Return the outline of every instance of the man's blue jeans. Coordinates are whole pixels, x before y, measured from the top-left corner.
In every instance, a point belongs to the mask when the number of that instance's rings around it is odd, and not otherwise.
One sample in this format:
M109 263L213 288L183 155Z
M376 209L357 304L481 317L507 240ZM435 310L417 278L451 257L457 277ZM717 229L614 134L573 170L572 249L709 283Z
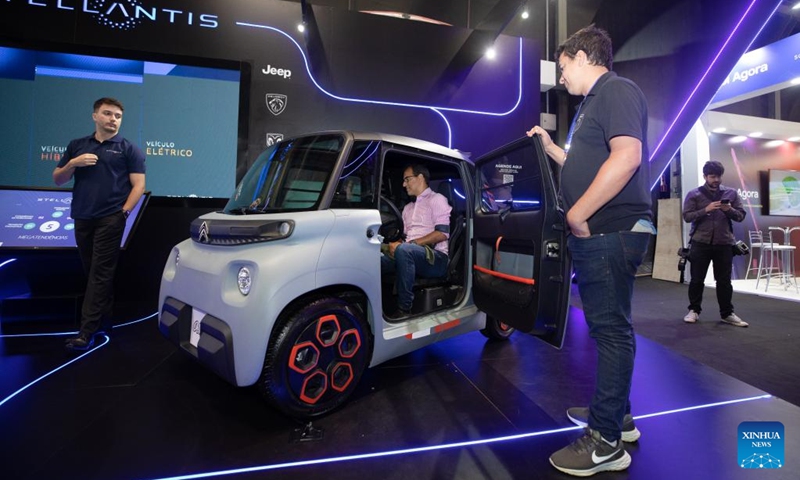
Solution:
M401 243L395 250L394 260L384 254L381 258L381 268L382 274L396 272L396 285L398 297L398 308L403 310L410 311L412 306L414 297L413 288L415 277L430 278L436 278L444 276L447 272L448 256L441 252L435 250L434 263L430 264L426 258L426 247L410 243Z
M620 438L624 415L631 412L629 398L636 346L631 317L631 303L635 274L642 261L648 245L650 233L626 232L599 234L586 238L568 237L568 245L577 277L579 291L590 336L595 339L597 348L597 367L595 391L590 406L589 427L601 433L609 442Z

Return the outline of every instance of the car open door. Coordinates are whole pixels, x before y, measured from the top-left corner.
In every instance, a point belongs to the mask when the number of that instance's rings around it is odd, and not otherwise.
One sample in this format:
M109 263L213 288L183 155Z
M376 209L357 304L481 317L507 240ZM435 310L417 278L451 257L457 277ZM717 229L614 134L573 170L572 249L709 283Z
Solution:
M571 264L566 247L566 226L564 213L559 204L554 163L547 157L538 136L524 137L476 159L476 210L473 217L473 297L476 305L489 316L517 329L540 337L558 348L562 345L566 324L571 282Z

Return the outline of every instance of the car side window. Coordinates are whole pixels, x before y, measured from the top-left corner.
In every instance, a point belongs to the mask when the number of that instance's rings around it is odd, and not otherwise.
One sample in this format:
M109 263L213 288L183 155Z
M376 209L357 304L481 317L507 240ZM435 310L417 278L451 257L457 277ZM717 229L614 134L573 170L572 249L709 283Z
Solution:
M377 161L380 151L380 142L374 141L355 141L338 181L331 204L331 208L369 209L377 207L376 196L376 169Z
M520 149L514 150L480 166L480 210L485 213L500 213L510 210L516 211L537 209L541 208L541 173L535 161L537 156L529 150L533 148L527 146Z

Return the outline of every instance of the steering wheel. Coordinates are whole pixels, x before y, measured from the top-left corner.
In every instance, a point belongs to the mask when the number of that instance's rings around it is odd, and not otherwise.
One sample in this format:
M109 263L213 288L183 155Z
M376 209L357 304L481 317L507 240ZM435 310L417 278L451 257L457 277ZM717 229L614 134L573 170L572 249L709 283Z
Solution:
M402 215L400 211L392 201L384 195L380 195L379 209L381 217L381 226L378 233L383 237L385 243L389 243L401 240L404 230Z

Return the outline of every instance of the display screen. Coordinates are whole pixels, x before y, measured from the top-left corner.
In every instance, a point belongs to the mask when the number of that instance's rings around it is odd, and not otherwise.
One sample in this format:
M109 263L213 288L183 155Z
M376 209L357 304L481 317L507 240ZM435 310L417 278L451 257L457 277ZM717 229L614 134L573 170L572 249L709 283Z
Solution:
M770 169L768 177L769 209L769 215L786 216L800 216L800 171L796 170L790 170Z
M0 188L0 249L13 248L33 249L62 248L76 248L74 233L75 224L70 215L72 191L60 189L30 189ZM149 198L149 191L142 196L127 219L120 247L125 249Z
M240 62L179 58L176 63L172 57L137 59L5 47L0 45L0 140L3 147L0 156L0 185L53 188L52 174L71 140L93 134L95 127L92 117L93 103L100 97L115 97L125 106L119 134L138 146L146 156L147 189L154 195L227 198L235 187L239 130L239 102L242 73Z

